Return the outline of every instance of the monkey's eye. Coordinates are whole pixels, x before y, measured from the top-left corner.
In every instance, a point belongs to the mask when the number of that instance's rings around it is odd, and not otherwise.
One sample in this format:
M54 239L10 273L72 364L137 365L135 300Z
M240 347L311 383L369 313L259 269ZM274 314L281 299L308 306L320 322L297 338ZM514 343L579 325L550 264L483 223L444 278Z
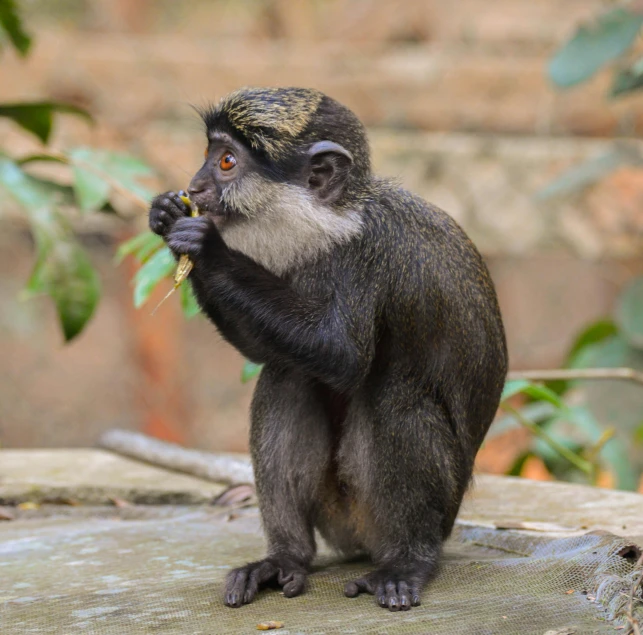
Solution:
M236 158L230 153L226 153L220 158L219 162L219 166L222 170L227 171L233 168L237 163Z

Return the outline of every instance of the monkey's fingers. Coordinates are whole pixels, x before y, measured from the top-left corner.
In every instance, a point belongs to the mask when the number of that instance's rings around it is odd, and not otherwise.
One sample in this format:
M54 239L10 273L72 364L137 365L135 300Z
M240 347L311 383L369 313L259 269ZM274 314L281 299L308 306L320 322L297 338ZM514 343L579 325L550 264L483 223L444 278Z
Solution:
M181 218L176 221L172 230L167 239L167 243L170 248L175 254L180 255L184 254L194 260L199 257L203 248L205 240L211 232L214 226L211 220L207 217L202 216L195 218Z
M410 594L408 585L405 581L400 581L398 585L399 607L400 610L409 610L411 607L411 594Z
M399 579L396 573L382 571L372 573L348 583L345 587L344 592L347 597L355 597L359 594L364 592L374 595L377 604L392 611L407 610L420 604L420 584Z
M173 192L169 192L169 197L177 209L181 211L183 216L191 216L192 212L191 204L185 202L190 200L182 189L179 193Z
M421 604L420 597L421 589L419 584L412 584L411 587L411 606L418 606Z
M301 594L304 590L307 576L305 571L292 571L285 575L282 570L279 571L278 583L283 587L283 592L286 597L294 597Z
M272 563L270 561L264 560L251 569L247 582L243 596L243 603L246 604L252 602L261 585L269 581L278 574L278 568Z
M248 575L248 571L246 567L236 569L229 573L226 579L226 591L224 597L224 602L228 607L237 608L243 604L244 594L246 587L246 582Z
M344 592L345 596L350 597L355 597L364 592L371 594L375 594L375 588L371 582L365 577L361 577L350 582L345 585Z
M388 581L384 587L386 592L384 596L379 596L379 604L384 607L388 608L392 611L397 611L400 607L400 602L398 597L398 593L397 584L392 581Z

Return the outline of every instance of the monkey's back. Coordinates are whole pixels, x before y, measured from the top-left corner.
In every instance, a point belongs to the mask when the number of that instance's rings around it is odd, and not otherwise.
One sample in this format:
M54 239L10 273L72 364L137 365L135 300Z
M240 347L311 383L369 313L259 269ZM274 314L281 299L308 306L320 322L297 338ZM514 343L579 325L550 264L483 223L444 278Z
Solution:
M505 335L495 290L487 268L479 252L465 233L447 213L404 190L383 182L377 182L376 197L366 216L364 244L376 245L377 253L364 260L370 271L363 277L373 280L379 291L378 322L376 332L376 367L381 359L386 359L390 378L406 385L409 398L414 392L421 396L429 390L442 405L459 433L466 434L477 449L495 414L507 371L507 355Z

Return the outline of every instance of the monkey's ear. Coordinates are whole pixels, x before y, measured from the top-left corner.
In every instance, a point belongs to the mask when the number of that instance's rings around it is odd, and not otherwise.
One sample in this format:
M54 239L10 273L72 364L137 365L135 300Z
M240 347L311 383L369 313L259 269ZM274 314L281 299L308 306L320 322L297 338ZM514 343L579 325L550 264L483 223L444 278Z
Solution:
M339 198L343 191L346 179L353 163L353 157L351 153L340 145L330 141L319 141L312 145L308 152L310 163L310 170L308 176L308 186L322 202L331 204Z

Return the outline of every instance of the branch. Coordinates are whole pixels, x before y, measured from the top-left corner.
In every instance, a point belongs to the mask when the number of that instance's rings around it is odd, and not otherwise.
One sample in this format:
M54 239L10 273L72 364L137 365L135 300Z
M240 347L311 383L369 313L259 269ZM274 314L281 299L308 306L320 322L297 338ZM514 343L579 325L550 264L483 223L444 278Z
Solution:
M99 440L98 445L111 451L169 469L193 475L207 480L229 484L254 483L253 471L248 456L229 453L216 454L184 448L178 445L162 441L146 435L118 429L111 429L104 433Z
M622 367L620 368L601 368L579 369L556 369L513 371L508 373L508 379L511 380L523 379L535 381L578 380L584 380L619 379L629 380L643 385L643 373L635 369L631 368Z

